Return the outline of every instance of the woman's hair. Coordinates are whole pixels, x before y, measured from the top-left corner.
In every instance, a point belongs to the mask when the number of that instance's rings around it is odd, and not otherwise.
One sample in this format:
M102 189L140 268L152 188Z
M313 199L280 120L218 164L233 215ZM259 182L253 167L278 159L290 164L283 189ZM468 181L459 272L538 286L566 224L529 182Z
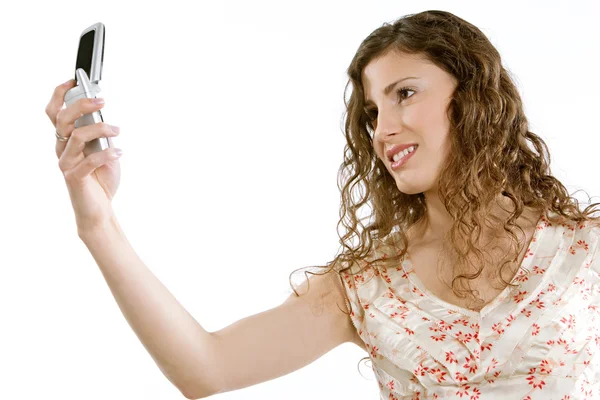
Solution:
M455 78L458 84L452 95L447 111L450 123L448 156L443 162L437 192L454 223L446 238L457 257L453 261L455 272L451 288L461 299L474 292L469 289L469 281L480 276L484 265L483 251L477 245L483 226L491 216L488 212L500 195L512 201L514 210L507 219L496 219L497 230L510 236L513 250L497 272L501 280L509 285L502 277L503 269L515 263L524 246L513 232L513 227L523 231L515 222L527 207L541 212L554 211L557 218L578 221L599 221L600 217L591 217L595 203L580 212L577 199L571 197L560 181L551 175L548 148L541 138L530 131L520 95L507 70L502 66L500 54L483 33L474 25L448 12L434 10L407 15L391 23L385 23L370 34L360 45L347 71L349 78L343 97L346 107L344 160L340 167L338 184L342 198L339 223L343 224L347 231L339 240L344 250L325 266L315 266L327 270L319 275L334 272L339 276L354 265L362 265L358 273L371 266L397 265L406 252L408 241L405 232L414 225L426 219L426 202L423 194L405 194L398 190L394 179L374 151L371 134L374 129L365 111L362 71L371 61L392 51L424 57ZM392 246L398 252L371 259L380 244ZM364 205L370 209L368 225L364 227L360 212ZM346 91L351 83L353 91L346 102ZM476 262L470 263L470 255L476 256ZM465 273L474 268L476 273Z

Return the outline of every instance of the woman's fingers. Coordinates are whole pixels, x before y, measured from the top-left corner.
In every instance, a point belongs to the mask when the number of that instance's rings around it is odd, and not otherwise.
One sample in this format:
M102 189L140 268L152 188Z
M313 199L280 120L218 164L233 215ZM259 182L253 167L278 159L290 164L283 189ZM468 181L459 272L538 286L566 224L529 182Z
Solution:
M60 110L59 111L56 116L56 122L55 126L58 134L64 137L69 137L74 129L75 121L84 115L100 110L104 105L103 103L99 104L94 102L96 99L83 98L78 100L70 106Z
M74 167L63 171L66 182L80 182L82 181L95 170L103 165L116 160L120 157L119 150L114 148L109 148L98 152L94 152L86 157Z
M103 103L97 103L92 99L83 98L63 109L65 94L72 88L76 86L76 81L72 79L56 87L50 101L46 107L46 113L55 127L56 132L63 137L70 137L75 127L75 121L82 116L99 110L103 107ZM57 140L55 148L57 157L60 159L67 145L68 141L66 142ZM81 160L83 156L77 156Z
M102 122L74 129L70 135L70 139L67 143L63 153L59 157L59 168L64 172L75 167L78 164L86 157L83 153L86 142L103 137L114 137L118 135L118 128Z
M56 117L58 113L62 108L64 103L64 97L67 91L76 86L76 81L72 79L56 87L51 98L51 99L46 107L45 111L54 126L56 126Z

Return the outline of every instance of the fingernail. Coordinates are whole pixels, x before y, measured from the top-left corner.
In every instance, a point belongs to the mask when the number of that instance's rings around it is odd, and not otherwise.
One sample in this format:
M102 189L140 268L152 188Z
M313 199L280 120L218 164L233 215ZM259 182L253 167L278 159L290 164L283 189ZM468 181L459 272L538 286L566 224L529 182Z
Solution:
M110 125L111 130L116 133L119 133L120 132L120 128L117 126Z
M94 98L92 101L93 103L98 104L104 104L105 102L103 98Z
M114 152L117 157L120 157L122 154L123 153L121 149L115 149L115 151Z

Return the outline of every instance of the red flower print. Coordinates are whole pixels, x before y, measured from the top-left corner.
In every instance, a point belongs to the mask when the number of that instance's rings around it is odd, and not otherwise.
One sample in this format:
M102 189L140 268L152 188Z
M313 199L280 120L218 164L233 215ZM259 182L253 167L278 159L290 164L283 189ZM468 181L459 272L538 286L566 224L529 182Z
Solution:
M593 391L592 382L591 382L586 379L584 379L580 387L581 392L583 392L585 396L593 396Z
M516 317L515 316L511 314L512 315L508 315L510 316L506 318L507 324L506 326L509 327L511 326L512 322L516 320Z
M370 353L373 358L377 358L377 351L379 350L377 346L373 346L373 347Z
M439 383L440 383L446 380L444 376L448 373L438 368L435 368L430 371L432 375L434 375L438 382Z
M589 294L590 296L592 291L589 285L583 285L583 286L579 293L580 293L581 297L583 300L587 300Z
M546 270L546 269L541 268L537 265L533 267L533 271L537 274L539 275L543 274Z
M471 341L473 337L472 334L468 333L464 333L461 331L459 331L456 335L457 340L458 340L463 343L467 343Z
M387 386L389 390L393 391L394 389L394 382L395 381L391 380L385 385Z
M415 333L414 331L408 328L404 328L407 334L410 335L414 335Z
M491 350L493 346L493 344L491 343L487 343L486 345L485 343L481 345L481 350L482 352L486 350L491 351Z
M467 396L468 399L469 393L468 391L470 388L469 384L464 386L460 386L458 392L457 390L456 395L460 396L462 398L463 396Z
M348 288L352 289L356 287L353 284L351 279L346 275L345 276L345 282L348 287Z
M523 309L522 309L521 313L525 315L525 317L529 318L531 315L531 311L525 308Z
M513 297L515 302L515 303L519 303L524 300L525 295L529 292L525 291L519 291L519 293Z
M418 391L414 393L413 394L411 398L411 400L419 400L421 399L420 395L420 391Z
M544 302L540 301L539 295L535 300L530 303L531 304L539 309L541 309L545 308Z
M486 370L486 374L490 372L493 369L495 369L498 363L498 361L494 358L492 358L491 363Z
M413 270L409 270L409 271L403 273L401 276L403 279L408 279L409 273Z
M552 371L552 367L548 361L549 360L543 360L541 361L540 366L540 373L545 374L550 374Z
M480 392L478 388L474 387L472 391L472 396L471 394L470 400L479 400L481 392Z
M453 326L442 320L438 322L438 325L442 331L446 331L454 329L453 328Z
M522 270L519 270L518 276L517 276L514 278L515 282L523 283L527 281L529 278L528 279L528 274Z
M564 316L561 320L561 322L567 325L567 329L574 330L575 328L575 317L571 314L569 314L569 316L568 321Z
M568 343L565 347L565 354L578 354L578 351L574 349L570 349L570 345Z
M457 359L454 357L454 353L451 351L447 351L446 354L446 361L450 363L458 363Z
M425 367L420 363L413 373L416 376L424 376L426 371L427 373L430 369L427 367Z
M380 275L382 276L386 283L391 284L391 280L388 274L383 272L382 271Z
M455 320L454 319L453 324L461 324L466 327L468 324L468 320L467 320L463 318L459 319Z
M527 378L526 378L529 382L529 384L533 386L533 389L540 388L538 389L542 389L543 385L545 385L545 381L533 375L531 375Z
M476 372L478 367L476 358L473 356L470 356L466 357L466 362L463 366L463 368L468 369L470 373L474 373Z
M438 342L439 341L444 341L446 337L446 334L441 334L437 336L432 335L431 337L434 341Z
M554 306L565 304L564 303L562 297L559 297L559 298L551 304Z
M536 323L534 323L532 327L532 336L535 336L539 334L540 330L540 326Z
M406 313L405 313L394 312L390 314L391 319L392 318L396 318L397 317L402 320L405 320L407 315Z
M457 371L455 375L455 380L459 381L460 382L469 380L467 378L467 377L460 372Z
M551 282L548 286L548 292L554 292L556 290L556 286L553 284Z
M504 329L503 328L502 323L495 323L497 324L493 324L492 329L495 332L500 335L504 333Z

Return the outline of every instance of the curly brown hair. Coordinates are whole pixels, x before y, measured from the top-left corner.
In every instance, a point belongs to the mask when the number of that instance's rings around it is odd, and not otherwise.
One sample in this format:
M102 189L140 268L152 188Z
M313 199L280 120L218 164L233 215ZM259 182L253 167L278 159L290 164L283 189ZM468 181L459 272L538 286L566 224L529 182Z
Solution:
M503 269L514 265L525 244L519 241L512 228L524 231L515 223L526 207L541 212L554 211L556 221L600 221L600 216L591 217L597 202L580 211L578 200L570 196L565 187L550 172L550 155L544 141L530 130L520 95L507 70L502 66L500 54L483 33L474 25L448 12L432 10L404 16L391 23L385 23L370 34L360 45L347 71L349 78L344 94L346 108L344 161L340 167L338 184L342 198L339 223L343 224L347 231L339 240L344 250L325 266L304 267L328 269L319 275L335 272L339 277L353 265L363 265L358 272L369 266L397 265L407 251L408 243L406 230L427 218L424 193L406 194L399 191L394 179L374 150L370 118L366 115L362 77L363 70L371 61L392 51L424 57L454 77L459 82L452 95L447 111L450 124L450 150L443 164L439 178L438 195L454 221L447 238L457 255L455 271L469 271L469 264L475 267L476 273L459 273L452 279L452 290L461 298L473 293L469 289L469 281L478 277L483 270L483 250L477 246L482 225L491 217L488 212L498 198L508 199L514 206L508 217L496 221L497 230L510 236L512 251L498 269L500 280L510 286L502 277ZM374 250L379 244L392 246L398 252L373 259ZM363 206L370 206L369 224L365 227L358 215ZM346 102L346 91L351 83L352 93ZM469 254L475 254L476 262L470 263ZM466 290L458 290L460 281ZM350 242L356 237L359 241L354 245Z

